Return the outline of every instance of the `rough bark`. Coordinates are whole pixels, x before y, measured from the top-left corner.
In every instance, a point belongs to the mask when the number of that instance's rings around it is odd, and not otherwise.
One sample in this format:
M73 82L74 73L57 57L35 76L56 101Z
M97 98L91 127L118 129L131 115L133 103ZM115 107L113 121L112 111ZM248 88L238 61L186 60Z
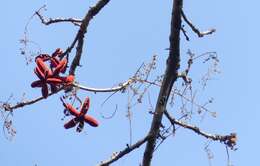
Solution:
M180 58L180 36L181 22L182 0L174 0L172 9L171 26L170 36L169 39L170 43L169 56L167 60L167 65L162 84L158 98L151 126L149 133L150 136L147 142L143 158L142 166L150 166L156 144L156 140L159 133L163 114L167 104L168 99L174 83L177 79L178 77L178 73Z

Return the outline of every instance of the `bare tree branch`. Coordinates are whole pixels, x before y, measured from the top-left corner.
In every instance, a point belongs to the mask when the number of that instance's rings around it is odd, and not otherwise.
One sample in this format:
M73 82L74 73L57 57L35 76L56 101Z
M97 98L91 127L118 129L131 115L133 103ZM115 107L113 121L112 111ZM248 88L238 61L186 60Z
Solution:
M98 92L112 92L121 91L128 87L133 81L134 80L130 79L123 83L122 83L115 87L109 88L96 88L88 87L75 83L74 82L71 86L84 90L93 92L97 93ZM17 104L13 105L13 106L7 103L3 104L3 107L5 111L12 111L18 108L24 107L24 106L33 104L46 98L42 97L42 96L35 99L30 100L22 102L18 102ZM61 88L56 91L58 92L53 92L48 95L49 96L53 96L51 95L55 94L64 89L64 87L61 87Z
M149 166L151 165L151 161L155 147L156 143L157 136L158 136L162 118L164 110L165 110L169 96L171 92L174 82L176 81L178 77L178 73L180 57L180 37L181 21L181 17L182 5L183 1L181 0L174 0L172 10L171 24L170 39L169 37L170 43L170 47L169 56L167 60L167 67L165 72L164 77L160 91L157 101L157 102L154 115L153 114L153 119L149 133L151 136L147 142L143 158L143 162L142 166Z
M98 166L107 166L112 163L123 157L125 155L138 148L143 144L149 139L149 136L147 136L137 142L131 146L128 146L123 150L118 153L113 153L113 154L110 159L106 160L107 161L102 161L100 165Z
M177 120L170 115L166 109L164 112L165 115L171 123L173 125L177 124L178 125L184 128L185 128L189 129L193 131L199 135L200 135L208 139L210 139L214 141L219 141L225 144L232 149L234 149L234 147L236 144L236 134L234 133L229 134L231 135L226 135L210 134L203 131L198 127L193 125L187 124L184 122Z
M11 111L11 112L16 109L24 107L24 106L33 104L44 99L45 99L45 98L41 96L42 97L39 97L35 99L22 102L18 102L17 104L13 105L13 106L7 103L4 104L4 110L7 111ZM51 96L55 94L64 89L64 87L59 88L56 92L54 92L51 93L47 96Z
M181 26L181 30L183 34L184 35L186 40L189 41L190 41L189 36L188 36L186 31L183 26L182 28Z
M201 32L191 23L191 20L190 22L183 11L182 9L181 14L185 22L191 27L192 31L193 31L199 36L197 37L202 37L206 35L212 34L212 33L216 32L216 29L211 29L207 31Z
M75 83L72 84L72 86L73 86L80 89L87 91L93 92L97 93L95 92L114 92L123 90L133 82L132 78L131 80L130 78L129 80L123 83L120 83L118 86L110 88L94 88L85 86Z
M89 10L82 21L82 23L78 32L75 39L74 40L72 44L69 48L73 48L77 40L76 54L74 58L70 67L69 75L75 75L75 71L77 66L79 66L80 61L82 53L82 50L84 42L84 36L87 31L87 28L91 19L97 14L99 13L99 11L111 0L99 0L95 6L90 8ZM67 49L65 53L69 51Z
M54 19L50 18L47 19L46 17L45 19L43 15L41 15L40 10L36 11L35 13L39 18L41 20L42 24L47 25L47 26L51 24L65 22L69 22L77 26L81 26L80 25L82 21L82 20L74 18L58 18Z
M114 92L123 90L133 82L132 79L129 79L129 80L123 83L122 83L115 87L109 88L103 88L101 89L88 87L75 83L72 84L72 86L73 86L80 89L93 92ZM35 99L30 100L22 102L18 102L18 103L12 106L12 105L6 103L2 105L5 111L12 111L18 108L24 107L24 106L33 104L46 98L42 97L42 96ZM55 94L64 89L64 87L61 87L58 91L53 93L53 92L48 95L49 96L53 96L51 95Z

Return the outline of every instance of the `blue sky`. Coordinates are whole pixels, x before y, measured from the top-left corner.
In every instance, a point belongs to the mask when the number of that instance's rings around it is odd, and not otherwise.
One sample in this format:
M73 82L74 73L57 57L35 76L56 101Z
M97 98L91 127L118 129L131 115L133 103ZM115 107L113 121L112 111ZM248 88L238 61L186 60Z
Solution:
M217 28L217 33L199 39L186 25L191 41L187 43L182 35L182 65L186 63L188 48L197 54L209 51L216 51L220 60L221 73L217 75L208 83L207 90L202 92L199 100L203 101L207 98L214 97L214 101L209 110L217 111L217 119L207 116L199 125L202 129L211 133L229 134L231 132L238 132L238 151L229 153L234 166L255 165L259 146L258 142L260 135L256 128L259 117L258 88L259 78L256 74L259 58L254 59L251 55L257 55L256 46L258 40L255 36L259 27L257 20L257 4L248 7L244 1L209 1L203 0L199 1L185 0L184 5L184 10L189 18L200 29ZM110 94L95 94L88 92L79 92L80 97L90 96L91 100L90 114L96 117L100 121L100 125L97 129L86 126L83 133L76 133L74 129L68 130L63 129L63 109L59 100L60 94L30 106L15 110L13 119L17 134L12 141L6 140L3 133L0 134L0 161L4 166L27 165L36 165L40 166L55 165L95 165L100 161L107 159L112 153L123 149L129 141L129 123L126 117L127 109L127 93L119 93L115 95L103 106L100 105ZM86 36L83 55L81 63L82 67L77 69L76 80L85 85L96 87L110 87L126 80L131 77L142 63L150 60L154 54L158 55L158 61L157 68L153 75L161 75L165 69L165 61L167 57L169 44L168 40L170 25L171 1L139 1L135 0L129 1L112 0L109 4L97 15L91 23ZM1 91L0 101L5 101L12 93L15 98L12 102L20 101L24 94L27 100L40 95L40 90L30 88L31 82L37 78L33 74L34 64L26 65L24 57L19 53L22 46L19 41L23 36L24 28L30 17L37 9L46 4L48 10L42 14L48 17L71 17L82 18L91 5L95 4L94 0L88 1L83 4L78 0L72 2L39 0L30 2L9 0L2 2L0 13L2 17L2 21L0 34L2 39L0 68L2 72ZM179 129L174 137L168 138L154 154L153 165L189 165L193 164L205 166L209 165L204 148L206 140L190 131ZM65 49L72 41L77 31L77 27L64 23L44 27L36 17L30 21L28 28L29 40L36 42L43 52L50 53L59 47ZM148 112L148 104L146 100L142 105L138 105L132 109L133 117L133 142L143 137L148 131L152 117ZM225 146L214 141L209 146L215 157L211 160L212 165L227 165ZM142 147L119 161L113 165L138 165L142 159L144 147ZM191 73L196 86L200 86L196 82L206 68L201 62L193 65ZM155 103L159 89L155 87L150 90L152 103ZM110 115L118 105L116 115L111 119L103 119L100 114ZM30 45L32 51L37 50L38 46ZM175 109L170 109L171 113L175 115ZM198 115L194 115L194 119L198 118ZM253 24L255 29L250 29Z

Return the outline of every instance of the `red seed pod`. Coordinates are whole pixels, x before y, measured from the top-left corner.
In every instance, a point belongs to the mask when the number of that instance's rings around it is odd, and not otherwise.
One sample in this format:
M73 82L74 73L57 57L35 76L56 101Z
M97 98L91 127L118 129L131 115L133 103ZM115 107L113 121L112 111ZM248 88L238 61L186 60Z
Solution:
M60 56L63 52L60 48L57 48L53 54L52 53L52 57Z
M77 127L77 131L80 132L81 132L84 126L84 122L88 123L91 126L95 127L99 126L99 124L97 120L91 116L87 115L85 115L87 112L90 106L90 101L89 97L86 97L83 104L82 104L80 112L79 112L70 104L66 104L62 98L60 98L66 110L68 110L75 118L72 119L63 126L67 129L74 127L79 123L79 125Z
M58 69L60 71L58 72L65 73L66 72L67 66L67 59L65 58L60 61L57 57L52 57L51 60L50 66L52 70L57 70L57 69L54 68L57 68L57 67L61 69ZM58 66L60 63L61 65L61 67L59 67ZM64 62L65 60L65 64L63 64Z
M50 84L57 85L64 83L64 79L60 77L49 77L51 78L47 78L46 82Z
M78 117L80 113L70 104L66 104L66 109L74 116Z
M51 69L52 69L58 66L59 62L60 62L56 57L52 57L50 60L50 65Z
M47 76L51 76L52 74L51 70L49 68L44 62L41 58L37 58L36 61L37 67L39 67L39 70L43 73L47 73Z
M65 68L62 68L60 72L64 74L66 72L68 65L67 67L67 63L64 67Z
M73 83L75 78L74 75L70 75L66 77L65 81L66 85L69 85Z
M61 60L57 66L57 68L56 66L53 72L53 76L58 76L58 75L60 72L65 70L67 65L67 59L63 58L65 59Z
M43 86L44 82L40 80L39 80L32 82L31 85L32 88L41 87Z
M78 122L76 122L74 118L72 119L66 123L64 124L64 128L67 129L74 127L75 127Z
M58 89L56 85L50 84L51 90L52 94L53 93L57 92Z
M50 65L51 69L56 68L60 63L61 61L58 57L64 52L59 48L58 47L52 55L51 60L50 58L51 62ZM61 72L64 73L65 73L66 68L64 69L62 69Z
M49 97L48 96L48 89L47 84L43 84L42 89L42 96L45 98Z
M39 58L44 61L47 61L51 58L50 55L46 54L41 54L35 57L35 62L37 58Z
M83 121L79 122L79 123L76 129L77 132L81 132L83 130L84 126L84 121Z
M74 81L74 76L72 75L70 75L66 77L58 77L60 76L51 77L47 78L46 82L50 84L58 85L61 84L65 84L67 86L73 83Z
M34 70L34 72L40 80L45 80L45 75L47 74L41 73L43 72L39 69L38 65Z
M98 121L91 116L87 115L84 116L84 121L90 125L94 127L97 127L99 125Z
M86 98L81 108L80 115L85 115L87 112L90 106L90 101L89 97L86 97Z
M89 97L86 97L86 98L83 104L83 108L88 110L90 106L90 101Z
M65 65L61 68L60 72L64 74L66 72L68 61L69 60L65 59L66 61L66 65Z

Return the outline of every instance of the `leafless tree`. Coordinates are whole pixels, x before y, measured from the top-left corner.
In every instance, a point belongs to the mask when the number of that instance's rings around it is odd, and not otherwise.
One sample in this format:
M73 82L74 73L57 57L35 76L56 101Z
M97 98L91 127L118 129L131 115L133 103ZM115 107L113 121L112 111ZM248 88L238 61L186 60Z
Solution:
M216 30L212 29L202 32L188 19L183 9L183 0L173 0L172 7L169 41L170 45L168 49L169 53L166 63L166 68L163 74L153 79L149 77L151 72L156 69L157 56L155 54L149 63L144 63L136 71L134 75L124 82L112 87L99 89L86 86L74 82L69 86L59 86L58 90L49 94L48 97L63 91L69 96L77 97L77 90L89 91L97 93L112 93L111 98L114 93L119 92L123 93L127 91L130 95L128 103L129 122L131 127L131 106L135 104L141 104L145 94L149 97L149 88L160 88L155 108L153 108L151 103L150 113L153 117L150 129L139 141L129 144L117 153L113 153L109 159L100 162L100 166L104 166L109 165L123 157L141 146L145 144L145 149L141 166L147 166L151 165L152 160L155 149L170 135L174 134L177 126L190 130L208 140L217 141L223 144L234 151L237 137L235 133L231 133L226 135L212 134L204 131L197 126L189 124L186 120L191 118L192 114L188 110L188 104L197 108L199 113L204 112L209 113L214 117L216 112L211 112L207 107L208 104L212 103L212 99L203 104L198 103L195 99L196 94L193 90L192 85L192 80L189 76L192 64L201 60L205 63L210 61L213 65L209 69L202 79L203 85L206 86L206 82L210 79L211 74L218 72L216 67L219 62L216 52L208 52L198 55L189 50L187 54L189 57L185 71L179 71L180 67L180 60L183 54L180 51L180 36L182 33L187 41L189 37L183 25L186 24L198 37L202 37L213 34ZM67 22L79 28L77 34L72 42L63 53L60 57L69 57L72 59L69 70L69 75L74 75L77 68L80 64L83 48L85 36L87 32L88 26L93 18L111 1L109 0L99 0L96 4L87 11L83 19L69 18L59 18L55 19L49 18L45 18L42 11L46 7L44 6L34 13L33 17L38 17L42 23L47 26L53 24ZM45 97L40 97L30 100L20 101L14 104L10 103L9 100L1 102L1 113L4 120L4 130L14 137L15 130L12 126L12 121L9 115L14 114L16 109L20 109L24 107L41 101ZM181 111L180 109L181 118L174 117L167 109L167 105L175 105L178 97L181 102ZM171 126L168 128L163 125L162 120L163 115L169 120ZM29 43L26 37L27 30L25 30L25 38L21 41L25 46ZM72 49L76 49L75 56L71 55ZM181 86L175 85L181 81ZM21 54L25 54L24 49ZM27 55L27 59L32 60ZM137 102L133 104L135 98Z

